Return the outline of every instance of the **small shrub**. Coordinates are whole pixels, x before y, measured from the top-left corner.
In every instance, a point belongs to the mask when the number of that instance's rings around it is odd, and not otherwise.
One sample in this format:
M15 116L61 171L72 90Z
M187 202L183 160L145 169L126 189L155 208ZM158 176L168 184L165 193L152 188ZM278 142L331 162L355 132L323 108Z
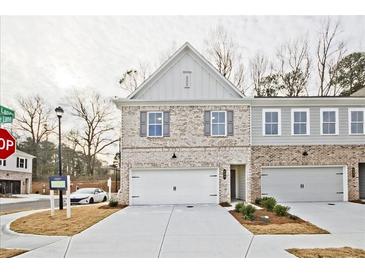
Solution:
M237 203L235 206L235 211L237 212L241 212L242 207L244 207L244 204L242 203Z
M118 200L114 198L111 198L109 201L109 206L112 207L117 207L118 205Z
M272 197L264 197L266 198L262 198L260 205L267 209L268 211L272 212L276 204L276 199Z
M274 213L278 216L287 216L288 214L288 210L289 212L290 207L281 205L279 204L277 204L273 209Z
M260 205L262 200L262 198L256 198L255 200L255 204L258 205Z
M241 212L246 220L254 220L254 214L256 210L252 205L243 205L242 209L241 207Z

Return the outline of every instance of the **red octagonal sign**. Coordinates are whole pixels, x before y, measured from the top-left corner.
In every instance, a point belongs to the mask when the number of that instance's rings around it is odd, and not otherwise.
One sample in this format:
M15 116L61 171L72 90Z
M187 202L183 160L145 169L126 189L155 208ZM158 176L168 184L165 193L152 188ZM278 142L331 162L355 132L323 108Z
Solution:
M0 159L5 159L12 155L14 152L15 154L16 146L16 141L15 139L7 130L0 128Z

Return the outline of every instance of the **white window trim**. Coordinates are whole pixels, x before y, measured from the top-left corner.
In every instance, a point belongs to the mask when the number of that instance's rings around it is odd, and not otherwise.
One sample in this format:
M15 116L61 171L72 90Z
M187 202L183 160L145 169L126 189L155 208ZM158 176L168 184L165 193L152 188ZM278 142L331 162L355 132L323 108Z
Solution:
M320 111L320 131L321 135L326 136L330 136L339 135L339 112L338 108L321 108ZM323 112L327 112L328 111L334 111L336 116L335 134L327 134L323 133Z
M147 112L147 137L155 138L159 138L164 136L163 128L164 122L164 118L163 111L150 111L152 112ZM150 136L149 131L149 114L153 114L151 113L160 113L162 118L161 123L161 135Z
M222 137L227 136L227 111L211 111L210 114L210 128L211 136L216 137ZM225 134L223 135L214 135L213 132L212 127L213 129L213 113L225 113Z
M263 109L262 114L262 135L265 136L281 136L281 109ZM278 114L278 134L266 134L265 129L265 117L267 112L277 112Z
M310 135L310 112L309 108L293 108L295 109L291 109L291 135L294 136L306 136ZM306 134L295 134L294 129L294 113L296 112L306 112Z
M348 111L348 125L349 135L365 135L365 108L349 108ZM362 111L363 113L364 120L363 123L363 133L352 133L351 130L351 112L354 111Z

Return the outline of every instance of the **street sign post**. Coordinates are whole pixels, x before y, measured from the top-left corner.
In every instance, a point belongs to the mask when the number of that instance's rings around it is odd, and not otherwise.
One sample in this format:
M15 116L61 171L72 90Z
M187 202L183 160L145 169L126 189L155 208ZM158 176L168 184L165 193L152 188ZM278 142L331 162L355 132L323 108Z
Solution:
M0 128L0 159L6 159L10 156L15 153L16 149L16 141L15 139L7 130Z
M54 214L54 190L62 191L67 189L66 193L67 207L67 218L71 218L71 203L70 198L71 190L70 188L71 182L69 174L68 176L50 176L49 179L50 196L51 216L55 215Z

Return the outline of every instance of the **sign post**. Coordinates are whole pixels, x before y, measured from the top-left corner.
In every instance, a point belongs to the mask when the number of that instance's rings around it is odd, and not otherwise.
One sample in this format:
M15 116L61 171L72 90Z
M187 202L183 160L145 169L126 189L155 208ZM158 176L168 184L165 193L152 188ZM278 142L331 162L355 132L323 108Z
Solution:
M50 202L51 212L51 216L54 216L55 207L54 196L54 190L50 190Z
M52 207L54 212L54 189L55 190L62 191L68 189L68 188L70 184L68 183L69 181L68 176L50 176L49 179L49 186L51 197L50 196L51 202L51 215L53 216L54 213L52 215Z
M109 178L107 181L107 184L109 192L109 199L111 199L111 191L112 181L110 177Z
M16 141L15 139L7 130L0 128L0 159L6 159L14 153L15 153L16 147Z
M66 193L67 201L67 218L71 218L71 209L70 192L70 186L71 184L70 175L67 175L67 189Z

